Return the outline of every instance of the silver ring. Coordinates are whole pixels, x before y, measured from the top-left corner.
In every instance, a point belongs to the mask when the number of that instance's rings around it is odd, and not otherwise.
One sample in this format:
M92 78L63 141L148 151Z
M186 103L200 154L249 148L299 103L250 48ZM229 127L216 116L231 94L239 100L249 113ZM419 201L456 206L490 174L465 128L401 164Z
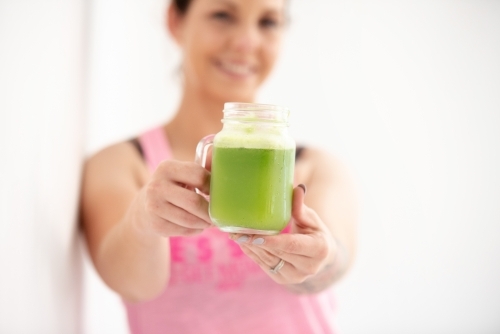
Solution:
M270 272L274 274L278 273L280 269L284 266L285 262L283 259L280 259L280 261L275 267L270 269Z

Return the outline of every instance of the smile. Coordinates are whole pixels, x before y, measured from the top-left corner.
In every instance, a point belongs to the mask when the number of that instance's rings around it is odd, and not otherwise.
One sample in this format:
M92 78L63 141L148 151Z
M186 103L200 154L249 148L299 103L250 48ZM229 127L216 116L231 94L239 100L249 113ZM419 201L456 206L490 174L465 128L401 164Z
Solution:
M234 78L244 79L256 73L256 70L254 66L247 64L233 62L225 61L215 61L216 67L226 74Z

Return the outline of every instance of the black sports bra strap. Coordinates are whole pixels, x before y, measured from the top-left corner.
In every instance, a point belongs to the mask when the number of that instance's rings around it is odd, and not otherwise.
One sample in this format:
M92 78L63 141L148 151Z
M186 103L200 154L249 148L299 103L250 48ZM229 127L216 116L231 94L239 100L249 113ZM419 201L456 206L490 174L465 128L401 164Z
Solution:
M138 139L136 138L132 138L134 139L130 139L129 141L137 150L140 155L143 159L144 161L144 152L140 143Z
M129 142L135 147L142 158L144 159L144 152L140 143L138 139L136 138L134 138L129 140ZM305 147L303 146L297 146L296 148L295 157L296 161L299 159L305 149Z
M299 159L303 152L305 148L304 146L297 146L296 148L295 157L296 162Z

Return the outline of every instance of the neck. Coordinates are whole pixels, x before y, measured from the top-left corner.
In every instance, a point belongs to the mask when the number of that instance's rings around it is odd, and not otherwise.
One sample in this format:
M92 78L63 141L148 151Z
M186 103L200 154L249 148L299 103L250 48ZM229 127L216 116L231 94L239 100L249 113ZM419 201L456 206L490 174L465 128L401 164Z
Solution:
M181 160L193 160L196 146L200 139L207 135L216 133L220 131L222 127L221 120L223 116L223 101L219 101L197 92L192 89L184 89L184 91L179 108L176 115L165 127L166 132L175 158Z

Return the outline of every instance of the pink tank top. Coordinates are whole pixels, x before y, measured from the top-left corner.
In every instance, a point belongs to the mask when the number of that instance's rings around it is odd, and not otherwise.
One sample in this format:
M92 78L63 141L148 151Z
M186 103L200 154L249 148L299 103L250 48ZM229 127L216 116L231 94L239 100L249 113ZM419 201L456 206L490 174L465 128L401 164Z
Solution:
M202 334L247 333L272 334L279 333L336 333L334 322L334 302L330 291L314 295L297 295L271 280L255 263L242 253L239 246L224 233L215 228L210 228L200 235L192 237L170 237L171 251L171 275L170 280L163 293L154 300L140 303L126 303L131 334L190 333ZM173 157L162 128L156 128L142 135L139 139L149 169L152 173L161 161Z

